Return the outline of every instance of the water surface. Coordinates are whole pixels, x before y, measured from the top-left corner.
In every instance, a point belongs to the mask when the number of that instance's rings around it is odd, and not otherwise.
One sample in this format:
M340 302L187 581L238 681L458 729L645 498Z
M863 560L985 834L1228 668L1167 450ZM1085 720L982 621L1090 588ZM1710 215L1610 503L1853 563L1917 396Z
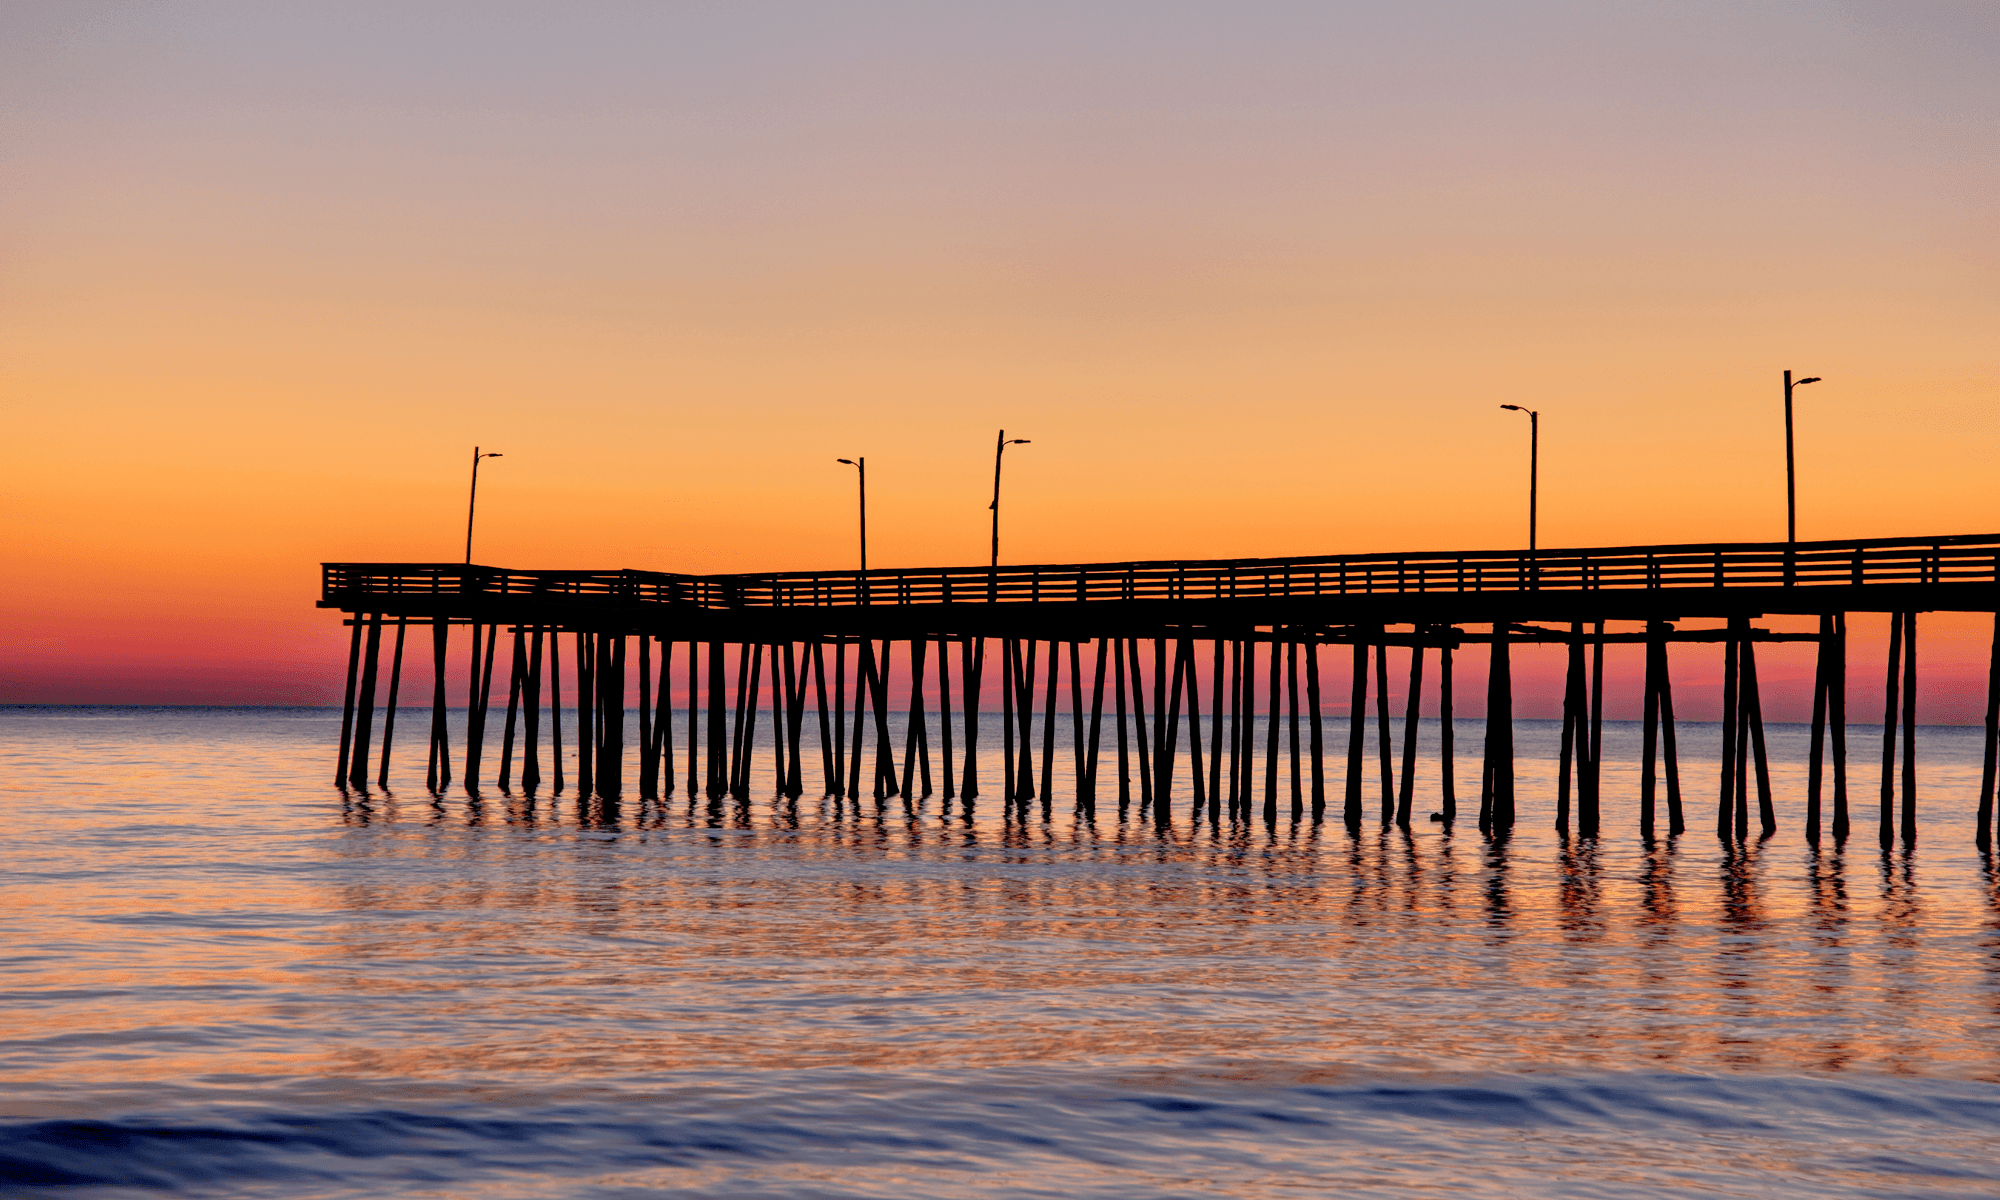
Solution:
M1563 840L1549 826L1554 726L1522 721L1522 826L1501 843L1423 820L1409 833L1296 822L1143 822L1106 796L1092 821L1075 818L1060 759L1048 807L770 798L766 753L752 802L579 803L573 795L345 794L329 785L337 710L19 708L0 711L0 777L7 821L0 1178L17 1195L716 1197L1470 1195L1918 1197L2000 1195L2000 876L1970 845L1978 731L1927 728L1920 739L1924 838L1885 856L1868 838L1812 849L1797 832L1800 730L1773 727L1782 832L1738 849L1713 839L1713 755L1700 725L1685 729L1692 834L1645 843L1632 830L1634 728L1609 727L1604 837ZM1874 780L1857 726L1856 827L1871 829ZM1475 798L1477 762L1460 761L1460 796ZM1425 813L1435 806L1435 759L1424 760ZM1478 722L1460 722L1459 746L1478 746Z

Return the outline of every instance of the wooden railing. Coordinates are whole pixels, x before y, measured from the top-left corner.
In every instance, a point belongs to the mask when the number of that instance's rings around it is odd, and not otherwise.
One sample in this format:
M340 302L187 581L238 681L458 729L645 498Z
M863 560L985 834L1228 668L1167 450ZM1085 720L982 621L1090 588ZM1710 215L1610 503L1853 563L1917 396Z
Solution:
M508 597L594 604L687 606L704 609L1272 598L1357 595L1686 588L1794 587L2000 582L2000 534L1919 539L1877 539L1845 542L1751 543L1489 552L1460 552L959 568L695 576L649 571L523 571L457 564L323 564L323 600L351 609L377 597L455 596Z

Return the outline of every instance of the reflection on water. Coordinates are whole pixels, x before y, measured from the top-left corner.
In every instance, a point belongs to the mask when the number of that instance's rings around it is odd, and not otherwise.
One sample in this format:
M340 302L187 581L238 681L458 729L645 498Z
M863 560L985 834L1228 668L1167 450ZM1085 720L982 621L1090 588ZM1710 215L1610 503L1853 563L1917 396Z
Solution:
M10 915L0 1065L10 1079L0 1176L24 1186L215 1180L276 1195L372 1195L422 1176L437 1195L598 1195L597 1187L672 1188L713 1195L1264 1194L1284 1188L1541 1193L1552 1169L1587 1190L1645 1194L1991 1195L1990 1147L2000 1130L2000 867L1970 847L1970 769L1947 731L1927 739L1926 838L1884 855L1870 840L1807 846L1791 824L1763 842L1639 838L1619 817L1621 762L1607 762L1605 837L1562 836L1542 816L1530 728L1522 824L1506 839L1428 823L1409 831L1178 813L1162 824L1104 802L1092 819L1067 804L766 798L603 802L567 794L341 793L319 784L336 711L13 711L0 741L12 869L0 889ZM1778 769L1781 814L1795 812L1803 774ZM169 1146L139 1131L163 1120L181 1131Z

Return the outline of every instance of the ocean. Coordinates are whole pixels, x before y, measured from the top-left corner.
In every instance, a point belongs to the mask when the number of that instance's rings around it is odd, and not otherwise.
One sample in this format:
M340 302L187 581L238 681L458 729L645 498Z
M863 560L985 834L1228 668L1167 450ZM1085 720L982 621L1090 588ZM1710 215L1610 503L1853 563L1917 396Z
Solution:
M1737 848L1713 837L1716 727L1682 723L1690 832L1647 842L1635 832L1637 725L1607 725L1604 835L1586 841L1552 829L1556 722L1520 721L1521 825L1505 840L1425 820L1437 793L1436 722L1426 725L1419 818L1409 832L1296 821L1197 821L1182 795L1169 823L1140 818L1102 784L1095 817L1076 816L1060 760L1048 804L773 797L768 751L756 757L752 800L579 801L577 796L423 791L421 712L401 716L399 787L363 795L332 787L338 709L17 707L0 710L5 977L0 986L0 1191L22 1197L1270 1197L1274 1196L1925 1197L2000 1196L2000 870L1971 841L1981 731L1945 726L1920 730L1922 838L1885 854L1873 840L1878 728L1852 727L1857 837L1812 848L1801 835L1803 729L1771 727L1781 831ZM1476 805L1480 722L1459 721L1459 798ZM998 794L997 733L986 738L988 791Z

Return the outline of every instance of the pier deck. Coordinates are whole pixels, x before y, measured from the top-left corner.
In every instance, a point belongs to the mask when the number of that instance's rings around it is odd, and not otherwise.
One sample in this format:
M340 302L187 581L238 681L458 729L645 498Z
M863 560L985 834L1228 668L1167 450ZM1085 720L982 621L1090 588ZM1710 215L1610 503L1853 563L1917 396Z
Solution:
M1657 786L1664 780L1669 832L1686 827L1674 746L1669 645L1692 640L1725 644L1725 746L1717 834L1747 837L1753 763L1761 828L1774 829L1754 647L1778 639L1819 643L1806 833L1819 836L1824 756L1831 748L1832 832L1846 836L1845 615L1857 611L1893 613L1884 755L1892 767L1901 725L1902 802L1884 791L1882 837L1913 836L1917 612L1994 612L2000 635L2000 534L1941 537L909 569L692 575L638 570L550 571L433 563L324 563L321 607L352 613L353 633L338 779L367 786L382 632L395 630L389 706L393 711L408 628L430 627L435 670L429 786L450 783L442 671L451 626L470 626L473 651L465 780L477 787L497 642L512 636L500 787L512 784L516 719L524 723L521 785L540 785L538 722L544 704L559 738L560 635L576 644L576 724L591 744L579 760L577 787L613 798L622 792L628 642L638 645L642 797L674 790L670 665L676 643L687 645L688 787L716 796L744 793L767 656L780 790L799 795L808 692L818 713L822 782L829 794L907 795L919 773L930 795L930 727L940 729L945 798L978 796L977 712L989 639L1000 648L1004 799L1047 798L1066 665L1078 805L1094 805L1109 664L1119 750L1118 801L1165 812L1184 783L1197 812L1250 820L1264 770L1263 816L1276 820L1280 719L1288 722L1293 777L1312 781L1292 789L1293 813L1324 813L1325 704L1318 685L1323 646L1352 647L1343 819L1359 823L1372 674L1384 822L1410 821L1410 764L1425 658L1437 651L1440 711L1451 712L1452 651L1473 642L1489 653L1480 828L1502 831L1514 822L1509 645L1557 641L1571 648L1557 822L1567 829L1574 781L1578 830L1595 834L1604 644L1630 641L1647 645L1641 827L1653 831ZM1386 648L1409 648L1403 783L1391 763ZM897 642L910 662L909 730L900 777L888 733L889 673ZM1978 839L1990 841L2000 725L2000 636L1996 636ZM952 770L950 647L957 646L965 723L962 782ZM1754 629L1749 621L1774 614L1815 616L1817 633ZM853 746L847 746L846 653L856 650ZM1247 737L1261 701L1271 739L1261 748ZM1200 707L1210 700L1209 767L1204 775ZM876 758L865 787L859 766L871 724ZM387 784L391 730L386 716L378 781ZM1675 621L1724 620L1723 629L1677 630ZM1448 781L1440 798L1443 820L1457 817ZM727 645L736 647L735 696L730 697ZM825 695L827 658L835 658L835 696ZM1301 715L1311 746L1301 774ZM1184 729L1189 771L1175 771ZM1606 622L1642 623L1642 630L1606 630ZM924 669L935 650L935 687Z

